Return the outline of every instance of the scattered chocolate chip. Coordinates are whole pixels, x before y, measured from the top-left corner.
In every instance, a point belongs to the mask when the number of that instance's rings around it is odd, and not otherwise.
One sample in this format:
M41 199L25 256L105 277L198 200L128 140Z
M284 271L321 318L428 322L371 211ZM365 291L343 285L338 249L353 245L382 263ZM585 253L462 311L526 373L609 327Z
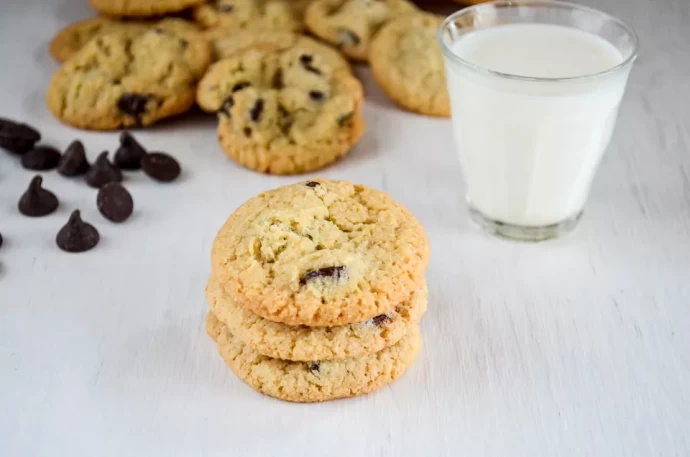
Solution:
M121 169L132 170L137 170L141 168L141 159L145 156L147 152L128 131L123 131L119 136L120 146L116 151L114 157L114 162L117 167Z
M320 75L322 74L320 70L312 65L313 60L313 56L304 54L300 56L300 62L305 70Z
M216 9L217 11L222 13L226 13L226 14L231 12L234 10L234 6L231 4L223 3L220 3L216 4Z
M320 363L318 362L313 362L308 364L308 368L312 373L316 375L317 374L320 372Z
M56 149L48 146L39 146L34 147L24 154L22 155L21 162L23 167L30 170L49 170L57 167L58 163L60 162L61 156L60 152Z
M103 216L114 222L122 222L129 218L133 211L134 203L130 193L119 183L113 182L105 185L99 189L97 197L97 207Z
M251 83L247 81L242 81L237 83L236 83L231 90L233 93L239 91L243 89L251 86Z
M16 154L23 154L30 150L40 140L41 136L37 130L27 124L19 123L4 118L0 118L0 147Z
M93 248L98 244L100 237L96 228L92 225L86 222L82 221L79 209L72 212L67 223L59 231L56 237L56 242L59 248L66 252L75 253L85 252Z
M337 41L339 46L344 47L352 47L356 46L360 43L360 39L355 33L348 29L341 28L337 30Z
M371 321L374 325L379 326L385 323L390 320L389 316L386 314L382 314L376 316L371 319Z
M346 272L345 270L345 266L333 266L308 271L302 276L300 280L300 285L306 285L308 281L317 278L326 278L334 280L337 280L345 276Z
M314 188L321 185L319 184L321 183L314 181L310 181L305 184L307 187Z
M337 122L339 126L343 126L351 120L353 116L353 112L349 112L342 115L337 119Z
M309 97L313 100L319 102L323 101L325 99L325 95L324 93L320 91L312 90L313 91L309 91Z
M145 173L152 178L158 181L167 182L175 180L179 175L181 171L179 163L170 155L160 152L153 152L144 156L141 161L142 168Z
M230 115L231 117L231 109L234 105L234 99L231 95L224 100L224 101L220 110L220 113L224 114L229 117Z
M260 98L258 99L257 99L253 107L251 108L250 113L250 117L253 122L259 122L264 108L264 100Z
M45 216L54 212L57 208L59 204L58 200L55 194L43 188L42 187L42 176L36 175L31 181L28 188L21 197L18 203L18 208L21 214L31 217L38 217Z
M146 111L146 107L148 103L152 98L152 96L147 94L125 93L117 100L117 106L120 111L128 115L133 117L138 121Z
M81 141L75 139L66 149L59 162L57 168L58 173L64 176L71 177L81 175L88 171L89 167L85 152L85 149Z
M284 87L283 78L283 74L281 69L278 69L274 75L273 74L272 83L272 87L275 89L281 89Z
M89 169L86 174L86 181L88 185L95 188L99 188L111 182L118 182L122 181L122 173L108 158L108 151L103 151L97 158L93 165Z

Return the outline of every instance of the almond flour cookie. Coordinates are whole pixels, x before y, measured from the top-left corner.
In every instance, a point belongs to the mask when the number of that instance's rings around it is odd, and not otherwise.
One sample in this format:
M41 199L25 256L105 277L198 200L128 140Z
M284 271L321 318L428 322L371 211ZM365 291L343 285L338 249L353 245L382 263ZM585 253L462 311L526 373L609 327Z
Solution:
M51 112L60 120L75 127L100 130L149 125L160 119L184 112L194 105L197 80L210 63L211 55L210 45L199 33L189 31L183 21L168 20L134 37L122 32L114 32L96 37L90 41L73 57L68 60L53 76L47 94L47 104Z
M114 16L154 16L180 12L190 7L204 3L204 0L89 0L92 7L103 14Z
M210 312L207 318L207 332L217 343L218 351L237 376L251 387L260 392L283 400L295 402L317 402L365 394L371 392L401 376L413 363L420 350L421 342L419 327L415 326L397 343L380 351L357 358L349 358L327 361L293 362L267 357L240 343L228 329Z
M301 31L303 27L302 14L299 9L300 4L289 0L210 0L196 7L193 12L195 21L203 27L208 28L224 28L236 31L243 30L280 31Z
M319 327L291 326L266 320L253 313L238 306L227 296L214 278L210 278L207 285L206 294L211 311L228 329L238 341L261 354L273 358L296 361L325 360L363 356L383 349L396 343L414 326L419 322L427 307L427 293L426 284L393 310L363 322L334 327Z
M212 249L212 268L214 276L234 303L266 319L291 325L334 326L362 322L393 310L422 287L423 275L429 259L429 245L423 228L415 217L385 193L347 182L320 179L282 187L263 193L240 206L230 217L218 233Z
M407 109L424 114L446 117L450 116L450 107L446 84L442 54L436 39L436 33L443 19L436 15L420 13L399 18L387 23L379 32L372 41L370 49L369 60L373 75L377 82L390 98Z
M318 37L342 50L348 57L362 61L367 61L370 40L380 27L388 21L402 15L417 11L416 5L406 0L314 0L307 8L305 15L305 23L309 30Z
M347 154L364 132L364 122L361 111L363 96L361 84L351 73L346 61L333 49L305 37L299 37L289 46L276 49L269 44L253 47L214 64L201 81L197 93L197 102L204 110L219 113L218 135L221 146L227 155L244 166L259 171L274 174L293 174L306 172L320 168Z

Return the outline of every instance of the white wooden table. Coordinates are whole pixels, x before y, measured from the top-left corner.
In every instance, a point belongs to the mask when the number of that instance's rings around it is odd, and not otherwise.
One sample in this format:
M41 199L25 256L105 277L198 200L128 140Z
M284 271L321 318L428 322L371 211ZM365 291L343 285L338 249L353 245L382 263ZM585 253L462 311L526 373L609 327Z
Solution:
M641 56L632 74L615 136L595 181L591 198L579 230L565 239L538 244L518 244L486 236L468 221L449 122L406 113L393 106L373 83L367 69L357 69L366 86L368 133L348 158L316 175L350 180L383 189L410 208L425 224L433 247L429 271L430 309L423 322L424 348L416 364L402 379L370 396L313 405L288 404L259 395L233 376L204 332L205 301L202 292L209 269L209 251L216 230L232 210L257 192L300 179L264 176L245 170L225 159L216 143L214 119L195 114L137 133L144 145L176 154L184 168L184 178L172 185L158 185L138 174L126 180L137 204L134 218L119 226L106 222L96 210L94 190L50 172L44 182L62 198L58 212L34 221L17 214L16 203L32 175L10 156L0 152L0 231L6 239L0 251L0 456L485 456L689 456L690 444L690 3L686 0L600 0L597 6L627 20L641 36ZM86 143L91 160L102 150L115 148L117 134L75 131L55 122L44 106L44 90L56 66L47 53L47 41L60 26L90 14L83 0L0 0L0 115L25 120L42 128L45 142L63 148L76 136ZM55 247L54 235L75 207L100 229L103 241L94 251L80 255L63 254Z

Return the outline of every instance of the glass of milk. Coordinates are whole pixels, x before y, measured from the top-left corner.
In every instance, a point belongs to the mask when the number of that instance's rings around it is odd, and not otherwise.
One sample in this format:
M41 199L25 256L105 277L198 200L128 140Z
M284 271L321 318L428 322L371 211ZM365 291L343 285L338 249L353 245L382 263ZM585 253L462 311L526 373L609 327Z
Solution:
M638 50L637 38L632 30L619 20L594 9L559 1L515 0L484 3L461 10L447 18L440 28L438 36L443 52L452 114L452 125L467 188L467 198L472 218L490 232L511 238L536 241L555 237L574 229L581 216L595 172L611 137L630 70Z

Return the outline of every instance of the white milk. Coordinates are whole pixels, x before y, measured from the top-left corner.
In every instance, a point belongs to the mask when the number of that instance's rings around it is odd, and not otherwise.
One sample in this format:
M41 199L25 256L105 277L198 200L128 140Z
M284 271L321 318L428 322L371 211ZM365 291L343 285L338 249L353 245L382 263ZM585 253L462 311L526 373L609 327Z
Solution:
M453 127L466 180L470 205L484 216L499 222L522 226L543 226L558 223L578 215L583 209L595 171L610 140L629 70L615 72L602 76L572 81L534 81L505 78L474 70L449 60L445 63L451 100ZM471 32L458 38L450 47L457 56L481 68L513 75L544 78L560 78L587 75L607 70L621 63L623 56L612 44L593 34L565 26L529 23L496 26Z

